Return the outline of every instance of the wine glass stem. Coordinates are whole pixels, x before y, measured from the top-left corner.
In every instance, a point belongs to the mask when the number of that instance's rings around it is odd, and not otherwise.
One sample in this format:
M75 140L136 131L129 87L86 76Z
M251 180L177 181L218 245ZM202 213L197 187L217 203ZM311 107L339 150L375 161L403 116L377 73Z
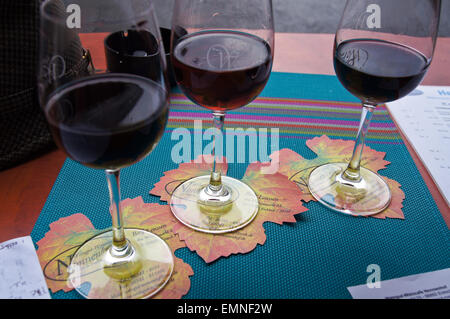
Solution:
M359 182L361 179L360 170L360 166L363 150L365 143L365 138L372 118L373 112L377 105L366 104L368 103L362 103L363 108L361 114L361 118L351 160L350 161L346 170L342 173L342 177L347 180L354 182Z
M217 134L219 134L224 138L223 130L224 126L225 114L226 113L218 111L219 112L213 112L213 124L217 131L214 135L213 146L212 150L213 160L212 173L211 171L210 183L208 186L208 191L217 195L219 195L223 189L221 178L221 172L219 168L218 170L217 163L218 160L217 155L217 149L216 151L217 144L216 140L217 138Z
M106 174L108 186L110 197L110 208L112 219L112 227L113 241L110 253L118 257L122 257L129 253L129 246L127 241L125 235L123 224L123 218L122 213L120 207L120 170L106 170Z

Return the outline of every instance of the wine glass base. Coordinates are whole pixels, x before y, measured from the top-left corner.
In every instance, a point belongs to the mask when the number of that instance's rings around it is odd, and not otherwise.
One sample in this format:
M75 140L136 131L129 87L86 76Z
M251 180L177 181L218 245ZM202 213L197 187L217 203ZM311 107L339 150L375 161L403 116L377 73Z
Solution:
M346 169L348 164L344 163L329 163L316 168L310 173L308 185L311 195L321 203L329 208L342 213L358 216L370 216L381 212L389 206L391 199L391 193L389 187L383 179L377 174L367 169L361 167L360 172L362 178L360 182L349 182L342 178L341 174Z
M117 263L116 267L108 267L108 252L112 242L112 231L105 232L90 239L79 248L73 257L69 269L69 282L83 297L91 299L142 299L151 297L162 289L170 278L174 267L173 254L163 239L147 231L138 229L125 229L125 235L129 243L133 246L135 255L122 263Z
M244 183L236 179L225 176L222 176L222 183L228 190L230 194L229 198L222 202L220 200L209 202L203 199L200 195L202 191L210 182L210 176L199 176L186 181L178 186L174 191L171 197L170 204L171 209L174 215L180 222L189 227L198 231L209 233L221 233L232 232L245 226L251 222L257 214L258 210L258 200L256 195L252 189Z

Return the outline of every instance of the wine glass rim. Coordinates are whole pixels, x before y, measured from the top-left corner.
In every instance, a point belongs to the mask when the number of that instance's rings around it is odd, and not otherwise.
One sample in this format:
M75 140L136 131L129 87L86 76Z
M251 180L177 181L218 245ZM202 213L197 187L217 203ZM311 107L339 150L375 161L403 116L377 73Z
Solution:
M64 16L57 16L46 11L47 6L52 2L56 0L44 0L42 4L40 5L40 9L41 19L44 18L47 20L58 22L65 23L67 18ZM138 0L140 1L150 3L146 10L140 12L133 16L133 20L137 21L141 18L147 17L154 11L153 4L150 0ZM113 24L130 22L130 19L124 19L119 18L115 19L111 19L107 21L107 24ZM83 22L84 25L89 26L94 26L99 22Z

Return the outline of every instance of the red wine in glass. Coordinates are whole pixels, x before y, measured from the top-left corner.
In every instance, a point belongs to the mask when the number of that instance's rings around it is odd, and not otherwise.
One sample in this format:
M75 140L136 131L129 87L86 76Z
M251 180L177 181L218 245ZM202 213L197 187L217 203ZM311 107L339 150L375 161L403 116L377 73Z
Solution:
M339 80L346 89L361 100L374 104L383 103L396 100L406 95L416 88L423 78L430 63L430 61L419 52L411 48L402 45L379 40L359 39L342 42L335 50L334 61L335 70Z
M270 75L273 57L270 47L264 40L256 36L241 32L225 31L205 31L191 34L179 39L173 51L172 63L178 84L189 99L198 104L213 111L225 111L235 109L247 105L261 93Z
M166 94L163 88L155 82L145 78L127 74L108 74L87 78L73 82L68 86L56 91L50 99L46 106L47 118L56 143L65 151L70 158L86 166L99 169L116 169L125 167L137 162L151 152L163 134L168 115Z

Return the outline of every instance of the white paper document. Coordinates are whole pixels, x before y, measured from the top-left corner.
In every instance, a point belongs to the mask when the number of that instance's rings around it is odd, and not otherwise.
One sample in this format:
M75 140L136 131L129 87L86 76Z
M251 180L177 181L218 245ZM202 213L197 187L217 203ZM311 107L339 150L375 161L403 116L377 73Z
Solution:
M48 289L33 243L30 236L25 236L0 243L0 299L49 299L50 295Z
M448 204L450 205L450 87L446 86L420 86L409 95L399 100L387 104L389 110L398 125L428 170Z
M396 279L381 281L376 284L372 283L347 288L354 299L450 299L450 268L447 269L414 275L403 277Z

